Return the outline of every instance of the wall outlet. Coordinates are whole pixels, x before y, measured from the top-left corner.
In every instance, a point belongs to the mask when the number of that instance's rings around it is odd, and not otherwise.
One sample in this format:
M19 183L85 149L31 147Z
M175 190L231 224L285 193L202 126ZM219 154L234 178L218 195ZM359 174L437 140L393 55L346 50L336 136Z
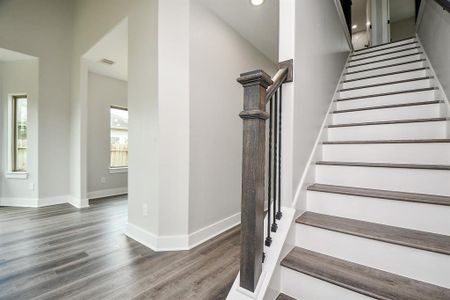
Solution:
M101 177L101 180L100 180L102 184L105 184L106 182L106 178L105 177Z
M148 206L145 202L142 207L143 211L143 216L148 216Z

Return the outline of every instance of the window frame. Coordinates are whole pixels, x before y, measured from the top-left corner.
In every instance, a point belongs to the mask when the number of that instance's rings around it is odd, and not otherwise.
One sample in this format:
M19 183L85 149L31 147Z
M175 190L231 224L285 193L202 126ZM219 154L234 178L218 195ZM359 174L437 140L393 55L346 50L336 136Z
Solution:
M117 105L110 105L109 108L109 149L110 153L109 158L109 167L110 173L121 173L126 172L127 169L128 171L128 164L123 166L112 166L111 153L112 148L111 147L111 132L113 128L111 125L111 109L114 109L126 111L128 113L129 111L127 107L125 107ZM128 135L128 126L127 128L127 137Z
M28 170L28 160L26 165L26 169L18 169L17 164L18 164L17 159L17 151L18 153L17 145L18 137L17 110L17 106L18 100L22 99L26 99L27 111L27 124L28 122L28 95L24 94L16 94L11 96L11 130L12 128L11 135L11 154L10 158L11 168L11 172L16 173L26 173ZM28 139L28 125L27 127L27 141ZM27 158L28 156L28 146L27 148Z

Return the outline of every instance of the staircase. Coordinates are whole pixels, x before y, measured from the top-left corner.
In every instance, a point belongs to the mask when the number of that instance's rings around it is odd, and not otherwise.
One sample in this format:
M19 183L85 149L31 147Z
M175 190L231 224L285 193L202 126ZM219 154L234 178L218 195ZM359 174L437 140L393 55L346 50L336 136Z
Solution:
M315 182L307 188L307 210L295 220L295 246L281 262L281 299L450 299L450 128L448 118L448 107L426 60L424 51L415 39L411 38L354 52L349 60L330 119L331 123L326 129L326 137L321 146L321 159L315 163Z

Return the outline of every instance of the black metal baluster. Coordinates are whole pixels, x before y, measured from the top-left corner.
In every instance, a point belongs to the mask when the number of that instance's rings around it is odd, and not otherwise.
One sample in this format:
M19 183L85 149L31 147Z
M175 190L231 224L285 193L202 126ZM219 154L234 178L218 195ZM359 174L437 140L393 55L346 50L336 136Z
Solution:
M278 164L278 181L279 179L278 186L278 211L276 214L276 219L280 220L282 218L281 205L281 165L282 145L282 86L280 86L279 91L279 119L278 117L279 124L278 128L279 140Z
M268 210L267 218L268 216L267 225L267 236L265 241L265 245L269 247L272 243L272 239L270 235L271 229L270 225L271 213L272 181L272 139L273 115L274 106L273 102L274 98L273 96L270 100L270 104L269 127L269 149L268 154L269 158L268 167Z
M278 99L279 95L277 90L273 99L274 101L274 113L273 117L274 129L274 162L274 169L273 196L273 222L271 228L272 232L276 232L278 228L278 226L276 223L276 218L277 190L277 174L278 176L277 169L277 143L278 137L277 139L278 127Z

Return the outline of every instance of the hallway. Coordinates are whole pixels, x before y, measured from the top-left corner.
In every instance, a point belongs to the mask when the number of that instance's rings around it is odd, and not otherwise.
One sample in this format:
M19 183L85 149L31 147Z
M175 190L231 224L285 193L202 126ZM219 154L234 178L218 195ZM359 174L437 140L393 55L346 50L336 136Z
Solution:
M239 231L237 227L189 251L173 252L155 252L126 237L123 233L127 223L127 198L122 196L91 201L89 208L78 210L68 204L64 204L42 208L0 208L0 299L190 299L224 299L238 271L239 265Z

